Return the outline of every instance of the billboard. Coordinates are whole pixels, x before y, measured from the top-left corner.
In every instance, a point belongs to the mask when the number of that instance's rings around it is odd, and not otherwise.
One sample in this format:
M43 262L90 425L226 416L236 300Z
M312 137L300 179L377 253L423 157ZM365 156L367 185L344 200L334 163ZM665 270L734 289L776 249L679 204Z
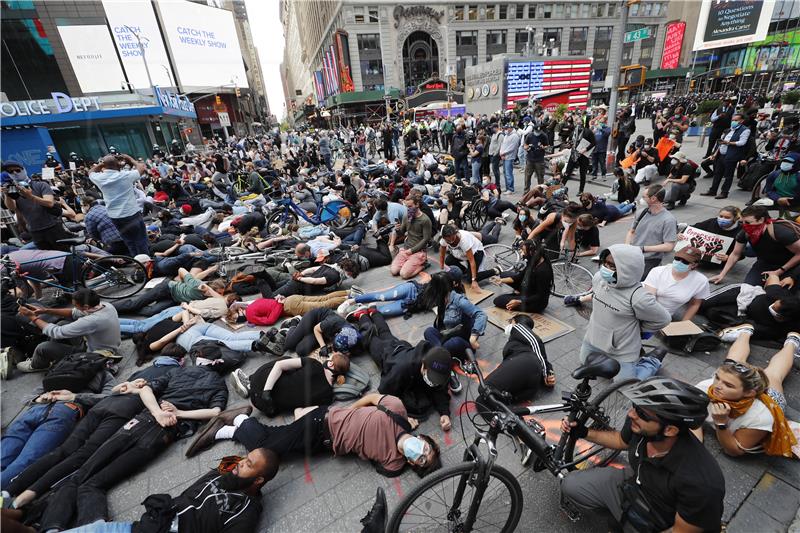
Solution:
M800 64L800 30L793 29L782 33L775 33L767 36L765 40L748 45L745 57L741 66L745 71L764 71L781 68L781 66Z
M693 50L698 51L749 43L762 40L766 37L776 0L703 0L701 7L694 43Z
M75 26L58 26L58 30L66 52L83 93L119 92L124 89L126 79L118 58L116 50L106 25L77 25Z
M509 61L507 65L507 88L506 109L513 109L515 104L519 100L526 100L532 96L548 96L560 91L569 91L568 104L570 108L583 108L587 106L591 93L591 59L577 59L573 60L525 61ZM482 87L478 88L483 96L488 96L492 88L487 86L487 91Z
M175 65L177 77L183 91L204 90L214 87L225 86L231 88L235 85L241 88L249 88L232 12L210 7L183 0L160 0L157 5L160 13L165 37Z
M675 69L679 67L681 51L686 27L686 23L682 21L669 23L666 28L662 59L660 69Z
M103 0L103 4L114 41L129 81L137 89L150 88L144 61L146 59L153 85L169 87L175 84L166 50L161 35L151 2L147 0ZM143 59L135 34L139 34L144 52Z

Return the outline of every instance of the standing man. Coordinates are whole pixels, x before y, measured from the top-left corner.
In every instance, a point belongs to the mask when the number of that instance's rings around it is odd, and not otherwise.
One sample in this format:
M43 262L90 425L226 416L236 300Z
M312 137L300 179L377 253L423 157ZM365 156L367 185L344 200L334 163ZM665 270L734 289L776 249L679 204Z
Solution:
M455 169L455 175L457 180L467 180L469 176L468 158L469 150L467 143L467 138L464 132L464 127L460 124L456 129L455 134L448 143L451 147L450 152L454 159Z
M704 158L709 158L722 134L726 130L731 127L731 123L732 115L735 109L735 98L729 98L724 101L722 105L712 113L710 120L713 124L709 137L707 151Z
M594 133L588 128L584 127L582 120L576 120L571 140L572 147L569 160L564 171L562 179L562 183L566 183L570 178L575 168L578 167L580 180L579 189L579 194L584 192L586 177L590 163L590 157L596 148L596 143Z
M746 146L752 131L744 123L744 117L740 112L732 116L731 127L718 142L719 148L719 154L714 166L714 178L710 189L700 195L705 196L713 196L717 199L723 199L727 198L737 166L741 160L746 159ZM723 177L722 190L717 194L718 188Z
M329 138L326 132L322 132L320 136L319 143L319 151L325 165L329 172L332 170L332 158Z
M90 170L89 178L102 192L108 215L118 230L131 256L149 253L149 246L141 210L137 202L134 190L135 185L146 172L145 164L135 161L131 156L125 154L116 156L109 154ZM133 170L126 171L122 169L123 163L130 165Z
M543 184L545 176L545 150L548 146L547 137L541 130L538 121L529 132L524 137L523 145L526 155L524 193L529 191L531 184L531 176L535 172L537 176L537 184Z
M611 131L606 122L605 115L597 118L593 128L596 146L592 154L592 163L591 167L593 176L597 178L598 172L603 179L607 175L606 160L606 153L608 149L609 136Z
M498 123L496 121L492 126L492 134L490 142L489 152L491 169L494 176L496 187L500 190L501 186L500 167L500 157L499 153L503 141L504 135Z
M639 247L644 255L645 265L641 280L643 281L652 268L660 265L664 256L673 250L677 239L677 222L675 218L664 206L666 191L662 185L652 185L645 190L642 198L647 206L635 220L625 239L625 243Z
M502 142L499 153L500 157L503 162L506 185L506 192L514 193L514 181L513 166L520 144L520 135L516 132L512 123L506 123L505 128L505 136Z
M454 126L453 122L449 116L445 119L443 116L440 126L440 129L442 133L443 137L443 143L442 150L446 152L449 151L452 146L452 144L454 133Z
M617 124L615 125L616 135L612 134L616 140L617 152L616 161L618 163L625 159L626 155L625 151L629 140L635 131L635 119L633 118L629 109L624 109L617 112Z

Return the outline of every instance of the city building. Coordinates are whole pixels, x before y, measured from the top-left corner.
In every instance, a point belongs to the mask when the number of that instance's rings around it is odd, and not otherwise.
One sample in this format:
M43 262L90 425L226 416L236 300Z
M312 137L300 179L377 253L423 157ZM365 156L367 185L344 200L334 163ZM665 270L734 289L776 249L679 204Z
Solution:
M370 119L381 115L373 110L382 106L385 94L407 96L418 93L423 82L432 78L450 81L452 92L460 93L469 89L465 86L467 67L489 63L501 57L591 59L591 93L594 100L608 99L612 71L624 66L641 65L653 73L648 79L686 79L686 71L666 72L661 62L668 25L689 16L699 2L657 1L645 0L630 6L627 27L622 27L621 1L504 2L412 1L400 3L342 0L330 2L320 1L282 2L282 17L286 40L285 64L288 105L293 102L299 117L303 112L302 105L312 100L321 106L336 108L355 102L364 102L360 114ZM685 25L677 52L679 67L690 67L693 25ZM639 39L625 44L624 33L640 29ZM344 72L352 82L352 91L343 88Z

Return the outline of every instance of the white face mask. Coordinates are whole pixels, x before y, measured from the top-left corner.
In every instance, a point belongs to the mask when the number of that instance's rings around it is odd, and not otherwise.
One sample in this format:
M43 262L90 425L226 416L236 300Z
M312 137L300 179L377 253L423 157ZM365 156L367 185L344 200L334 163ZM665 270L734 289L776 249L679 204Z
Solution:
M771 304L768 308L769 313L777 320L782 318L780 314L776 311L774 309Z
M648 205L647 200L643 197L639 199L639 204L643 207L648 207Z
M508 323L504 328L504 332L505 336L510 337L510 335L513 329L514 324Z
M572 222L568 222L564 220L562 220L562 224L565 229L568 229L573 224Z

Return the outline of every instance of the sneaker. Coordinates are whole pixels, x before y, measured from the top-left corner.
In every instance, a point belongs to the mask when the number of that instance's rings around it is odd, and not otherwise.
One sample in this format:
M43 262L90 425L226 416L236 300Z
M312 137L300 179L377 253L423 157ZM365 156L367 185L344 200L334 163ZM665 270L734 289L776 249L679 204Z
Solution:
M32 363L32 359L29 358L21 362L16 365L17 370L27 373L42 372L46 371L48 368L37 368L33 367Z
M356 296L364 294L364 290L360 287L356 284L352 285L349 291L349 298L353 298Z
M662 362L665 357L667 353L666 349L662 347L658 347L645 354L645 357L651 357L656 359Z
M506 225L506 220L502 217L497 217L496 219L495 217L495 222L502 225Z
M451 371L448 384L449 388L452 393L456 394L460 392L462 388L462 384L461 384L457 374L453 371Z
M362 530L365 533L380 533L385 531L387 516L387 502L383 488L379 487L377 489L375 502L370 510L359 522L364 526Z
M580 296L576 295L568 295L564 297L564 305L568 307L574 307L581 306L582 304L580 300Z
M294 317L292 318L287 320L282 323L281 322L280 329L282 329L287 330L297 326L300 322L301 321L301 317Z
M719 335L720 339L724 342L731 343L735 342L739 335L745 332L749 333L751 335L753 334L754 330L753 326L749 324L742 324L742 325L725 328L720 331Z
M716 196L717 193L714 191L708 190L710 191L708 191L701 193L700 192L700 196L707 196L711 197L712 196Z
M349 322L358 322L361 316L369 314L370 310L368 306L363 304L360 304L353 310L346 315L345 319Z
M800 332L790 332L787 336L784 345L788 343L792 344L794 347L794 362L793 364L796 369L800 370Z
M8 347L4 349L0 350L0 380L6 380L12 375L13 369L11 358Z
M267 332L261 331L258 340L253 341L251 346L251 350L255 352L263 352L267 351L267 345L272 341L267 334Z
M236 369L231 375L231 382L235 391L242 397L246 399L249 397L250 383L249 377L244 371L240 369Z
M349 298L342 303L338 306L336 311L339 315L344 317L354 310L354 306L356 305L355 300L351 298Z

